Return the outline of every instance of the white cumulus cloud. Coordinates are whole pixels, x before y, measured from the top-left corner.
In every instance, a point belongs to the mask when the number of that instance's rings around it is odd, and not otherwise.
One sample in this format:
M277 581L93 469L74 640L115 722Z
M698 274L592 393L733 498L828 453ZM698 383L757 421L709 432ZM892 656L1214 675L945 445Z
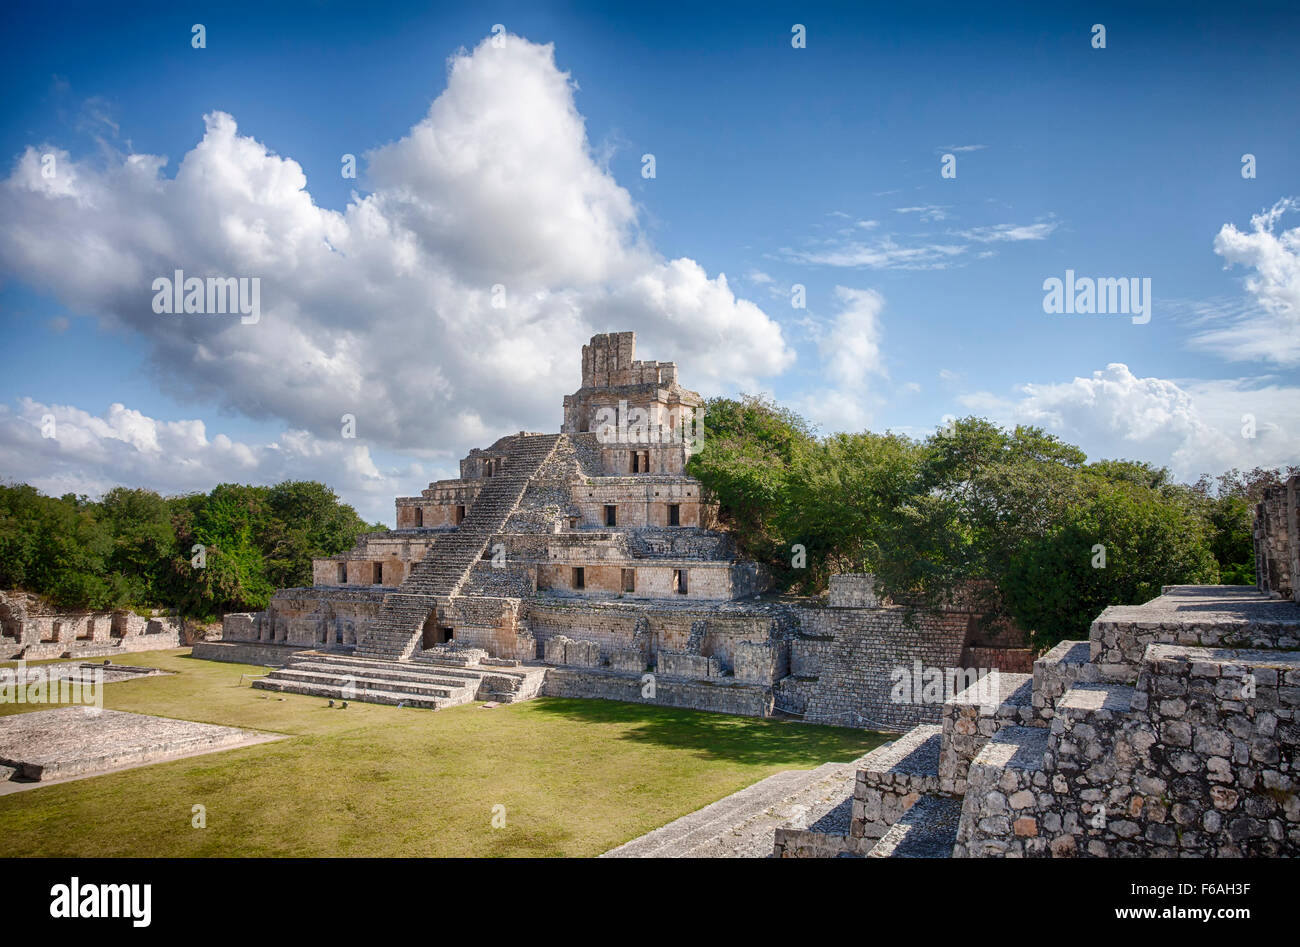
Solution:
M153 366L170 394L213 400L244 415L327 437L350 412L373 444L411 451L450 447L458 452L508 430L558 428L562 395L578 387L579 349L595 331L637 330L641 357L678 360L683 382L708 393L780 373L795 360L775 320L693 259L666 259L650 246L640 226L635 202L593 155L568 75L556 66L553 48L510 35L503 49L486 42L449 58L446 88L404 137L367 153L369 192L355 195L341 213L315 204L301 165L238 130L234 116L208 113L202 138L167 178L165 157L135 154L95 167L54 146L28 147L0 188L0 270L78 311L130 328L148 340ZM179 268L188 276L259 277L262 317L255 326L221 315L157 315L152 310L152 281ZM45 153L55 154L55 176L41 173Z
M415 463L398 470L380 470L366 446L342 437L320 438L301 430L287 430L272 443L246 444L219 433L211 436L202 420L161 421L116 402L98 415L70 405L49 404L22 397L14 407L0 404L0 474L8 481L29 483L51 496L72 493L98 496L115 486L145 487L166 495L208 491L221 482L274 483L286 480L321 480L328 470L327 483L369 521L393 521L393 497L414 494L431 479L426 469Z
M1296 444L1300 438L1300 388L1267 379L1188 381L1136 376L1124 363L1112 363L1103 370L1067 382L1021 385L1013 398L980 391L958 399L969 410L1011 424L1019 423L1040 426L1083 448L1091 459L1120 458L1143 460L1169 467L1179 479L1194 480L1202 473L1217 474L1231 467L1278 466L1297 463Z
M1215 352L1233 361L1256 360L1288 367L1300 365L1300 226L1279 230L1277 225L1285 212L1300 209L1300 201L1291 198L1278 201L1267 211L1252 216L1249 231L1240 231L1231 223L1224 224L1214 241L1214 251L1225 260L1226 266L1250 267L1255 271L1244 280L1255 305L1219 320L1222 324L1198 333L1191 340L1191 346Z

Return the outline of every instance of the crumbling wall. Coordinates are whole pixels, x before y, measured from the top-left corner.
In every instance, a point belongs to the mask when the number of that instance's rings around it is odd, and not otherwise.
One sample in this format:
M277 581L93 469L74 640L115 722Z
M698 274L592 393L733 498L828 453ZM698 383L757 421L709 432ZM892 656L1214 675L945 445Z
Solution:
M96 612L57 609L30 593L11 591L0 593L0 660L15 659L37 660L64 657L95 657L124 652L172 649L185 644L178 619L164 616L147 617L122 609Z
M1300 589L1296 580L1300 570L1300 511L1297 507L1297 495L1300 490L1300 475L1295 475L1283 486L1264 489L1261 501L1256 507L1253 537L1255 550L1257 588L1275 597L1291 599L1300 602Z

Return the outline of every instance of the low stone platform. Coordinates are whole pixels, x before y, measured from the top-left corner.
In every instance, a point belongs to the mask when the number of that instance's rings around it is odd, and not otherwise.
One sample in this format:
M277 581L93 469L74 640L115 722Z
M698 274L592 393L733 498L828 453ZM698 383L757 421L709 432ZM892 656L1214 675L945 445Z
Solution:
M197 659L277 667L285 665L297 655L313 649L309 646L261 642L229 641L220 640L197 642L192 646L191 657Z
M20 684L30 684L42 679L49 682L76 681L88 684L98 682L108 684L173 673L160 668L114 664L105 662L77 662L29 665L23 667L20 674L18 666L0 666L0 684L11 681Z
M41 783L121 769L272 740L281 737L229 727L109 710L93 712L79 706L0 716L0 767L9 769L11 782ZM0 783L0 793L22 787Z

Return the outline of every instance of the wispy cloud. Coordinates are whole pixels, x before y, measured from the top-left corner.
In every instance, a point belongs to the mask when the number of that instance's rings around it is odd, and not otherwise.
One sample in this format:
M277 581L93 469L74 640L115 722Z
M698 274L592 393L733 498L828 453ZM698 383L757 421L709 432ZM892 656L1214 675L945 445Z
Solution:
M925 270L947 269L962 264L968 259L985 259L994 254L985 249L972 256L967 253L980 244L1007 243L1044 240L1057 229L1058 223L1049 220L1031 224L1010 223L947 231L948 240L935 239L932 235L918 234L908 237L889 234L872 241L855 240L849 231L840 230L841 240L812 241L810 246L798 249L782 248L780 255L788 261L803 264L851 268ZM944 208L937 205L920 205L894 210L901 214L918 213L924 221L926 214L943 214Z
M1043 240L1056 230L1057 226L1056 222L1044 222L1028 225L1004 224L976 228L960 231L950 231L950 234L981 243L1013 242Z
M954 259L965 251L965 246L946 244L930 244L918 246L903 246L888 237L873 243L852 242L813 250L796 250L785 248L780 252L791 262L839 267L859 267L871 269L904 269L921 270L944 269L954 264Z
M948 206L928 204L915 206L894 208L895 213L904 214L916 214L921 222L936 222L948 219Z

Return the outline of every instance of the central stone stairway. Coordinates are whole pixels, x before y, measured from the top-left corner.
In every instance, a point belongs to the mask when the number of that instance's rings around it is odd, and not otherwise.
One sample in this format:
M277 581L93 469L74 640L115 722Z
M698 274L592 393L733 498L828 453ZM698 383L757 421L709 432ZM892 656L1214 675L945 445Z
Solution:
M528 435L522 434L515 438L501 474L486 479L468 512L455 532L439 537L398 588L386 595L380 611L359 639L356 652L359 657L399 660L408 658L419 644L425 622L440 602L445 603L454 597L482 555L492 537L500 532L516 509L531 480L554 452L565 434Z

